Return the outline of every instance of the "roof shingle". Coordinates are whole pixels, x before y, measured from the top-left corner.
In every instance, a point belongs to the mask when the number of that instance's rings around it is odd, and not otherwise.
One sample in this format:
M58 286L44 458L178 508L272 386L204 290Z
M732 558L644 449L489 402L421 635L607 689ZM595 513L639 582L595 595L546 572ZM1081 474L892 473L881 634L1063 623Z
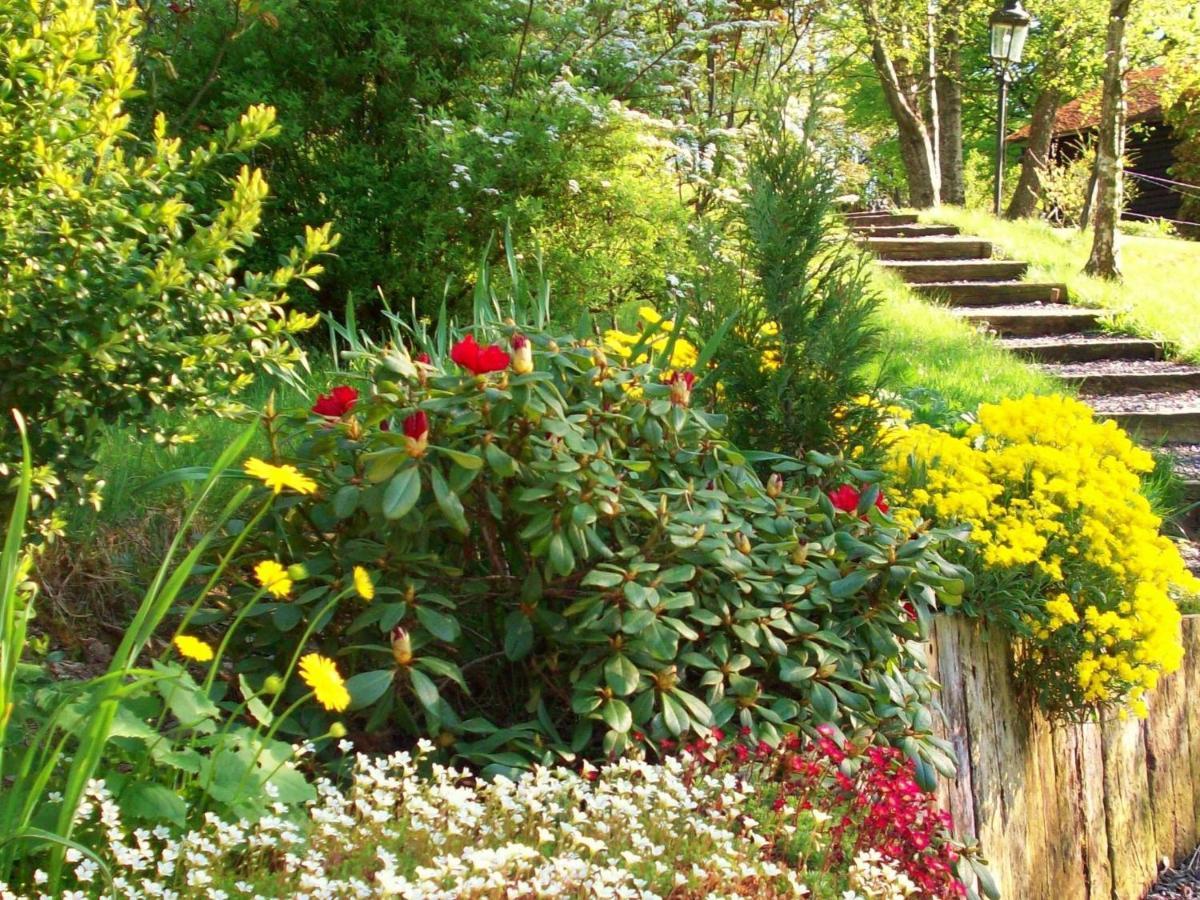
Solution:
M1130 123L1161 119L1163 113L1161 96L1162 82L1166 74L1166 67L1160 66L1129 73L1126 80L1127 119ZM1098 126L1101 95L1101 89L1097 88L1062 106L1055 117L1054 136L1058 137L1089 130ZM1031 126L1027 125L1008 136L1007 142L1016 143L1028 140Z

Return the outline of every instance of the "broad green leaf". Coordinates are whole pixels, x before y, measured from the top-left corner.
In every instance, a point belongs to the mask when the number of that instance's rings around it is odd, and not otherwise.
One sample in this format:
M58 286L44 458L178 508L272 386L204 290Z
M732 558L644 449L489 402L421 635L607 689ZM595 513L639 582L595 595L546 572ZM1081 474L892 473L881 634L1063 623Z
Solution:
M511 660L515 661L523 659L532 649L534 637L534 632L530 618L518 610L513 610L506 616L505 625L504 648L505 655Z
M787 657L781 657L779 660L781 680L790 684L801 684L812 678L816 673L816 669L811 666L802 665Z
M415 610L417 618L424 627L437 638L451 644L457 640L461 632L458 621L453 617L432 609L426 606L417 606Z
M121 793L119 804L123 812L131 818L155 822L170 822L181 827L185 824L187 809L186 803L176 792L161 784L142 781L132 781Z
M604 722L613 730L619 733L626 733L631 729L633 722L632 714L629 707L624 701L617 699L610 699L603 704L600 709L600 715Z
M414 667L409 669L410 680L417 698L426 709L435 710L439 699L439 693L435 684L427 675Z
M430 470L430 478L436 501L444 516L456 530L465 535L469 532L469 527L465 517L464 507L459 497L450 490L444 478L438 469L434 468Z
M385 518L395 520L404 516L413 508L419 499L421 492L420 470L415 464L397 473L388 484L382 499L382 511Z
M456 464L467 470L477 470L481 468L483 464L483 460L476 454L466 453L448 448L431 446L431 448L436 450L450 459Z
M347 680L346 686L351 696L351 704L350 709L355 710L364 708L373 704L390 688L394 680L396 671L395 667L356 674Z
M618 653L607 660L604 667L605 679L609 687L620 696L626 696L632 693L637 688L640 678L639 670L628 657L623 654Z
M833 693L824 684L815 683L811 685L809 697L813 708L821 721L832 721L837 714L837 700Z

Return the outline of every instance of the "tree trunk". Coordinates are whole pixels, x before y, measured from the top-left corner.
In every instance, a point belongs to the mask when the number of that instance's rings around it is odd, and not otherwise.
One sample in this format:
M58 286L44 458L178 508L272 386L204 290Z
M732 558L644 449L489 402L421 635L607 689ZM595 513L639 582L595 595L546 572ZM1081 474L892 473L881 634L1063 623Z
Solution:
M870 38L872 62L880 79L882 89L898 129L901 156L908 180L910 205L920 208L935 206L941 203L941 172L938 142L924 116L919 103L906 92L884 40L884 32L875 0L858 0Z
M1006 212L1006 219L1030 218L1035 214L1040 197L1043 177L1049 167L1051 146L1053 141L1055 118L1063 96L1057 89L1048 88L1041 91L1037 97L1033 108L1029 139L1022 162L1021 173L1014 195Z
M960 41L956 31L949 30L941 36L945 49L941 69L937 75L937 90L939 97L940 127L939 131L941 180L941 198L943 202L956 205L965 205L966 200L963 149L963 97L961 71Z
M1126 24L1132 0L1111 0L1106 46L1106 57L1096 162L1096 204L1093 245L1090 257L1085 268L1085 273L1112 279L1121 278L1117 227L1122 205L1123 174L1121 170L1124 147L1125 117L1124 79L1125 67L1125 38Z

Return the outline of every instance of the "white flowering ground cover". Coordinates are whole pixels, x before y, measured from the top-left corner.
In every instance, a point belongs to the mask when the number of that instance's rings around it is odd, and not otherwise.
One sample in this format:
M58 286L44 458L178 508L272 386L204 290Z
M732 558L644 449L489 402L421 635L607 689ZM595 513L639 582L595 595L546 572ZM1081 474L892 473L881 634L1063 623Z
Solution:
M626 759L584 777L568 769L538 769L519 780L482 781L468 771L429 763L425 745L416 752L377 758L357 755L351 787L344 791L323 780L305 818L292 816L284 806L258 822L228 823L209 813L202 828L180 835L128 826L102 783L93 781L79 813L79 837L97 852L98 860L70 851L74 887L60 896L72 900L112 895L123 898L423 898L581 898L860 897L859 892L838 890L829 876L815 872L813 879L771 858L771 841L757 830L759 823L746 814L752 790L736 775L696 772L678 758L655 764ZM851 873L863 896L903 900L915 894L878 859L857 858ZM35 885L0 887L1 900L51 899Z

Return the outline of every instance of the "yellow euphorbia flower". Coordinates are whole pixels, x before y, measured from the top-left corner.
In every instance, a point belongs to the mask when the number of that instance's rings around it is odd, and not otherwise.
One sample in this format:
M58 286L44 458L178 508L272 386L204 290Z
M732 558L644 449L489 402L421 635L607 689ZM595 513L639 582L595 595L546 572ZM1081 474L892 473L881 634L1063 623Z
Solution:
M1180 614L1170 595L1173 588L1197 593L1200 583L1190 575L1174 544L1160 534L1161 522L1142 493L1141 477L1153 468L1153 459L1111 421L1098 422L1089 406L1071 397L1029 397L981 406L974 423L961 438L924 426L899 423L887 431L888 467L897 480L896 501L944 524L966 523L980 565L1041 584L1042 609L1028 617L1031 667L1052 696L1062 697L1064 691L1083 704L1127 703L1138 713L1142 693L1181 663Z

